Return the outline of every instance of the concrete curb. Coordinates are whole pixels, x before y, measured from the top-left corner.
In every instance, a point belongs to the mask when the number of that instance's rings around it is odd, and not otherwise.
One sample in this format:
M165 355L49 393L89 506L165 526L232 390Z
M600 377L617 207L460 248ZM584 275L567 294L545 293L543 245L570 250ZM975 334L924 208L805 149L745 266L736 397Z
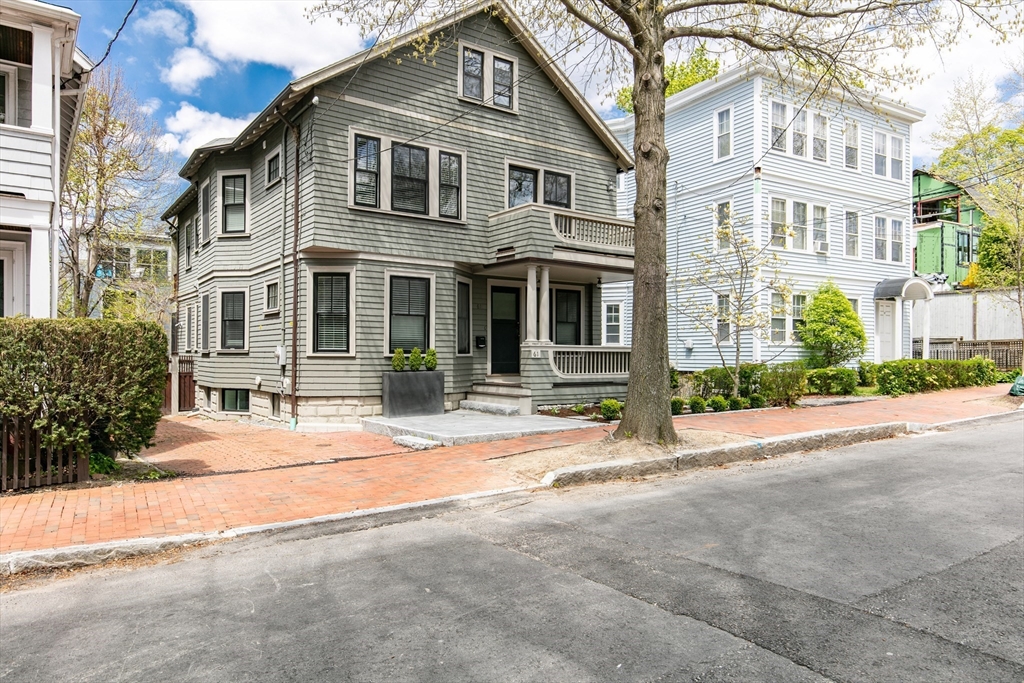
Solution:
M338 522L363 522L357 528L368 528L387 525L421 517L426 513L437 513L457 509L474 500L484 498L497 498L538 487L524 486L465 494L390 506L351 511L289 521L242 527L221 531L195 533L172 536L131 539L62 548L12 552L4 554L0 560L0 577L36 570L68 569L100 564L110 561L157 553L172 549L267 532L282 531L301 527Z

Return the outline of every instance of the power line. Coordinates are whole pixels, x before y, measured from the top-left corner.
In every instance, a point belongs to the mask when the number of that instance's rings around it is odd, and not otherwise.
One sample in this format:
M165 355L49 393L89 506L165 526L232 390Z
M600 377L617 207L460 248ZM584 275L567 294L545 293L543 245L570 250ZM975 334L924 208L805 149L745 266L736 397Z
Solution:
M137 6L139 0L134 0L132 5L125 16L120 26L108 43L105 51L100 60L89 69L85 70L80 74L83 76L90 73L99 67L109 55L112 47L114 43L118 38Z

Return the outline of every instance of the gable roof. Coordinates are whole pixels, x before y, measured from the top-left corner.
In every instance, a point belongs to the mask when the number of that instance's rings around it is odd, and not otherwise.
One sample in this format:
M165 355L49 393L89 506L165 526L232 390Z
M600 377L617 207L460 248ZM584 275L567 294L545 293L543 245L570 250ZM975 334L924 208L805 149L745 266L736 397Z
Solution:
M939 174L922 169L914 169L913 175L918 175L927 176L946 184L967 195L975 204L979 208L985 213L992 213L993 209L989 200L985 195L977 190L976 184L972 185L967 185Z
M416 28L388 41L383 45L362 51L290 82L270 104L233 140L216 140L195 149L178 174L186 179L194 174L206 158L215 151L239 150L253 143L278 121L277 114L285 114L316 86L359 66L368 59L382 55L409 44L426 33L430 34L489 9L506 19L510 30L570 104L604 144L622 170L629 170L633 165L632 157L585 98L558 66L536 38L503 0L480 0L455 14Z

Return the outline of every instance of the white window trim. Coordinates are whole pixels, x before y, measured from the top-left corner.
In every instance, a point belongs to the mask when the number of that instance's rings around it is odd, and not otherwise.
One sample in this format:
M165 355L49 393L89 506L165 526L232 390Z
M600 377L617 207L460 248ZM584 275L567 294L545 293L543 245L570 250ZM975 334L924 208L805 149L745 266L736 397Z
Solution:
M848 171L857 172L861 171L862 166L861 153L863 146L863 140L861 134L859 122L853 118L845 120L842 132L843 138L843 168ZM851 167L846 162L846 153L847 143L846 145L848 126L851 125L855 128L855 136L857 143L856 151L857 149L856 165Z
M801 108L794 104L777 99L770 99L768 106L768 148L770 152L826 166L830 165L832 157L831 131L832 127L832 118L820 110L811 109L807 107ZM786 147L785 151L775 149L772 134L772 114L773 104L780 104L786 107L784 140ZM814 131L814 116L823 116L826 120L826 160L815 159L813 153ZM795 154L793 146L793 135L796 116L801 110L806 114L806 129L805 134L807 139L804 155Z
M796 198L786 195L770 195L768 199L768 218L767 223L768 231L767 238L768 248L777 251L786 251L794 253L807 253L814 254L813 225L814 206L825 207L828 216L830 206L826 203L817 204L802 198ZM785 238L785 245L781 247L771 244L772 234L772 200L782 200L786 202L786 221L784 225L787 231L794 229L793 216L794 203L800 203L806 205L807 209L806 222L804 226L806 230L805 249L799 249L793 246L794 237L787 234ZM826 236L828 233L828 227L826 221Z
M281 296L282 289L280 280L275 278L263 281L263 315L270 315L280 313L281 307ZM277 306L273 308L268 308L267 303L268 299L267 294L270 285L278 285L278 299Z
M808 159L815 163L826 166L830 165L832 154L831 134L833 121L831 117L819 110L808 110L809 124L809 140ZM825 135L825 160L814 158L814 120L816 116L822 117L826 120Z
M713 133L713 162L728 160L734 157L735 153L735 121L733 104L714 110L712 121ZM719 136L718 123L718 115L724 111L728 111L730 124L729 134L730 146L730 154L723 156L719 156L718 149L719 149L718 140Z
M461 275L456 275L455 320L455 353L456 357L469 357L473 356L474 347L473 306L473 284L472 279ZM458 353L458 283L464 283L469 285L469 328L470 336L469 353Z
M777 347L795 345L802 345L802 342L794 337L794 315L793 317L794 304L793 299L797 296L804 296L804 312L811 301L809 292L792 292L788 302L786 302L786 311L784 315L774 315L771 310L773 305L772 301L774 292L768 292L768 307L769 321L776 318L784 318L786 338L784 341L774 341L771 337L772 330L769 322L769 331L767 341L768 344Z
M383 355L390 358L393 354L390 350L390 281L392 276L421 278L430 279L429 317L427 348L436 348L436 338L435 334L436 322L436 276L435 272L384 268L384 340ZM425 353L428 349L420 349Z
M199 242L204 246L210 243L216 236L217 231L215 229L216 223L213 210L213 206L209 207L209 224L207 228L208 235L206 239L202 239L203 235L203 204L202 199L204 190L210 186L209 178L199 185L197 200L198 213L196 218L198 227L197 234L200 239L195 241L198 243L194 245L198 254ZM211 199L210 203L213 204L211 191Z
M715 292L712 292L713 299L712 304L714 306L716 313L714 320L714 328L712 331L712 343L724 347L734 347L736 343L737 333L731 322L729 323L730 333L728 340L722 341L718 341L718 329L719 319L718 315L719 307L719 301L720 296L728 296L730 307L730 313L732 304L730 295L721 295Z
M871 224L872 230L872 243L871 260L877 263L905 264L907 259L907 227L908 223L906 219L901 217L896 217L887 214L873 215ZM875 256L875 242L876 238L875 229L876 229L875 222L879 218L884 220L886 228L885 241L885 257L880 259ZM892 232L893 221L898 221L902 223L903 234L902 247L902 260L892 260L893 230Z
M194 310L195 306L192 304L185 305L186 319L184 322L184 332L185 342L183 351L192 353L195 349L194 343L195 337L195 323Z
M465 102L507 113L518 114L519 108L519 80L518 57L468 42L460 41L458 45L457 59L458 63L458 99ZM512 62L513 66L512 85L512 108L507 108L499 106L493 104L493 62L495 57ZM482 100L465 96L463 91L464 81L464 51L467 48L483 54L483 65Z
M217 312L216 335L216 352L218 355L245 354L249 353L249 347L251 334L250 325L250 294L248 288L234 287L236 288L216 289ZM244 321L243 326L245 338L243 347L238 349L229 349L220 347L221 340L221 329L223 321L223 295L230 293L242 293L245 295L244 314Z
M5 289L4 295L7 300L4 307L6 317L27 313L28 303L26 294L27 280L26 275L27 263L26 256L27 250L26 243L10 241L0 241L0 249L12 254L7 272L3 273L5 283L10 282L10 293Z
M194 218L184 223L184 233L185 240L184 257L185 265L184 269L186 272L192 269L192 253L194 249L193 239L195 238L195 234L193 224L198 219Z
M281 147L279 144L266 155L264 163L264 169L265 191L273 187L282 182L283 176L283 160L281 156ZM278 175L277 179L268 182L267 179L269 176L269 161L276 156L279 158L278 167Z
M909 146L905 135L895 132L890 129L872 128L871 147L871 176L875 178L886 179L896 183L904 183L907 176ZM875 169L875 136L878 132L886 136L886 148L884 174L876 174ZM899 179L891 176L892 150L892 143L894 139L900 140L902 149L902 175Z
M196 329L197 339L196 344L198 352L205 355L209 355L212 348L215 348L216 335L216 331L219 326L210 324L210 314L213 308L209 305L204 317L202 306L204 296L209 297L208 301L216 303L216 289L209 292L199 295L197 299L197 322ZM206 349L202 345L202 325L205 320L208 329Z
M618 300L612 301L604 301L602 307L602 346L622 347L625 346L623 329L624 327L623 321L624 315L624 301ZM610 343L607 341L608 307L613 305L618 307L619 322L617 323L619 328L619 342L615 343Z
M509 179L510 167L514 166L537 172L537 202L529 203L513 208L521 208L525 206L536 206L555 211L564 208L558 206L545 204L543 200L544 184L544 175L546 171L570 177L570 205L567 210L575 210L576 205L576 196L577 179L575 170L553 167L543 167L536 163L515 158L505 157L504 178L503 190L504 194L504 210L510 209L509 204Z
M376 131L350 126L348 134L348 149L353 151L348 160L348 174L347 203L350 210L399 216L412 219L438 221L458 225L464 225L468 223L466 216L467 206L468 155L466 149L445 145L437 145L417 140L412 146L428 149L428 210L426 214L419 214L393 210L391 207L392 161L391 149L393 145L402 145L407 138L393 137ZM378 207L363 206L355 204L355 176L356 172L355 139L357 135L372 137L380 140L378 179ZM440 172L440 164L439 160L441 151L461 156L460 219L445 217L439 214Z
M718 207L724 204L728 204L730 208L730 219L732 216L733 196L719 198L712 203L711 219L712 236L712 245L714 250L718 252L729 251L732 249L731 244L729 248L722 248L717 234L718 224ZM733 230L737 229L733 220ZM770 219L769 221L769 231L770 229Z
M211 237L218 239L225 238L229 239L248 238L251 232L251 197L252 189L250 169L238 169L236 170L222 170L217 172L217 198L214 204L217 208L217 214L216 221L211 214L211 227L216 226L216 231L211 230ZM220 219L224 216L223 195L223 177L235 176L244 175L246 184L245 195L245 228L244 232L225 233Z
M313 266L305 265L306 293L306 358L349 358L356 357L356 346L357 334L355 300L356 280L356 266ZM314 278L315 274L349 274L349 352L327 351L315 352L314 325Z
M4 121L3 125L18 127L18 101L17 97L18 67L11 63L4 62L0 62L0 72L7 74L6 95L6 100L7 114L13 113L13 121Z
M864 258L863 253L863 217L860 211L851 211L842 207L839 211L841 217L842 243L843 257L847 259L855 259L860 260ZM848 253L846 246L847 244L847 213L853 213L857 218L857 254L852 255ZM872 223L872 232L873 230L873 221Z

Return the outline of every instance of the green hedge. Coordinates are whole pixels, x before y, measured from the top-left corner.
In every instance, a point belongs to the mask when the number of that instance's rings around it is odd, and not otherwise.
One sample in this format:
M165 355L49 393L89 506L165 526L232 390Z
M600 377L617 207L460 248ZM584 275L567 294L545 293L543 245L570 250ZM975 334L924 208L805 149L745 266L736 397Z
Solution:
M894 396L911 393L962 387L991 385L996 383L998 373L994 361L978 356L966 361L948 360L900 360L884 362L877 367L879 392Z
M712 367L692 374L692 393L706 399L716 395L727 397L732 395L733 387L732 368L718 367ZM746 397L760 392L760 378L767 366L761 363L745 363L740 366L740 378L739 396Z
M877 385L877 364L867 361L861 361L858 369L859 385L863 387L869 387Z
M807 371L803 363L798 361L767 366L760 376L760 393L769 405L778 406L792 406L806 393L807 381Z
M859 381L859 375L856 370L845 368L831 367L833 368L823 368L809 371L807 377L808 392L812 394L829 395L849 395L854 394Z
M127 321L82 319L45 320L22 318L0 318L0 415L32 418L36 428L42 430L46 444L58 447L70 445L80 450L108 455L119 452L137 453L151 442L161 415L167 368L167 339L162 329L154 323Z

